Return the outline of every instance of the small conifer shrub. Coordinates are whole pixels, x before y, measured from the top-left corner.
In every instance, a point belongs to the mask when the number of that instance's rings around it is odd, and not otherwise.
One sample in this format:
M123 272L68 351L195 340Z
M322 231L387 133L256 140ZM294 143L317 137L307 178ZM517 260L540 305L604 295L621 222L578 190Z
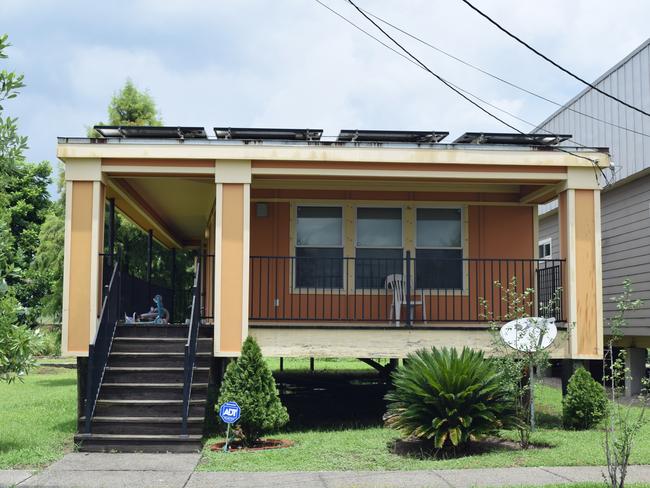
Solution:
M589 429L595 426L605 417L607 410L607 399L603 387L596 381L592 377L588 371L581 367L574 372L570 379L567 388L567 392L562 401L563 409L563 424L566 429L582 430Z
M241 416L236 425L236 431L241 441L244 446L252 446L264 434L279 429L287 423L289 418L286 408L282 405L276 385L270 369L264 360L261 350L255 339L249 336L243 344L240 357L228 365L222 383L216 408L228 401L235 401L241 407Z

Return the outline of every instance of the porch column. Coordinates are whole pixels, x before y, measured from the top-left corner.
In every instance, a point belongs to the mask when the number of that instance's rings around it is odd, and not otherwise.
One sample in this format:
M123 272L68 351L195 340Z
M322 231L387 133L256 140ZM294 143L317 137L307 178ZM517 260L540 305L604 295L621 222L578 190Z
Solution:
M565 189L559 195L560 249L562 258L566 259L564 278L564 305L565 315L570 328L570 354L572 359L601 359L603 352L602 270L601 248L600 193L592 166L583 168L568 168L569 172Z
M214 249L215 256L214 287L214 356L231 357L239 355L242 343L248 335L249 263L249 236L251 165L250 160L217 160L215 176L216 187Z
M99 254L103 252L104 240L105 186L102 180L101 159L76 159L65 161L66 195L63 294L62 327L62 354L68 356L87 356L89 342L94 336L101 307L102 293L102 272Z

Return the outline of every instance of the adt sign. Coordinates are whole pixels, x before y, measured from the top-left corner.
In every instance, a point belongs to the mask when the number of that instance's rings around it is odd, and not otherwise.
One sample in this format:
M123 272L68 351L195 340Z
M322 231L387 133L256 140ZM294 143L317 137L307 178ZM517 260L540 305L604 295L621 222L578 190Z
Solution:
M235 402L227 402L221 405L219 412L220 417L224 422L228 424L232 424L236 422L240 418L241 412L239 405Z

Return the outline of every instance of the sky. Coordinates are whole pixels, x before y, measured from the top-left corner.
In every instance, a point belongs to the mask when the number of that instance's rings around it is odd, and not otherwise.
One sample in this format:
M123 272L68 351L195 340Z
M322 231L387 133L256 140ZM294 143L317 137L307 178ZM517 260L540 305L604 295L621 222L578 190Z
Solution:
M327 135L336 135L340 129L449 130L448 142L467 131L511 131L453 93L437 80L340 19L313 0L114 0L106 3L75 0L0 0L0 32L8 32L12 45L0 67L25 74L26 86L18 98L5 104L5 115L18 117L20 133L29 137L28 160L48 160L56 167L56 136L84 136L87 127L106 119L109 100L128 78L153 96L166 125L204 126L210 132L214 126L320 128ZM645 0L548 0L542 3L523 0L473 0L474 4L544 53L590 81L598 77L648 38L649 1ZM358 5L443 50L561 104L577 94L584 86L541 60L496 29L459 0L357 0ZM390 29L402 44L445 79L536 126L558 107L495 81ZM377 37L383 36L344 0L321 0ZM533 127L490 108L490 110L523 131L530 131Z

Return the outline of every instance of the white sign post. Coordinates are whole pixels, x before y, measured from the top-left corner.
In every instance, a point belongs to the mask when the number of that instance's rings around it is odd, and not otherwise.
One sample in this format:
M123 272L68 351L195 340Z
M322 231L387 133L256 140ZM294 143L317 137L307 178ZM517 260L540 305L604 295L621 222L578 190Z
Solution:
M551 345L557 335L557 328L555 324L555 318L531 317L525 317L508 322L503 325L500 331L501 337L506 344L514 349L528 354L529 358L529 378L530 400L530 414L531 430L535 429L534 385L534 371L533 354L538 351L545 349Z

